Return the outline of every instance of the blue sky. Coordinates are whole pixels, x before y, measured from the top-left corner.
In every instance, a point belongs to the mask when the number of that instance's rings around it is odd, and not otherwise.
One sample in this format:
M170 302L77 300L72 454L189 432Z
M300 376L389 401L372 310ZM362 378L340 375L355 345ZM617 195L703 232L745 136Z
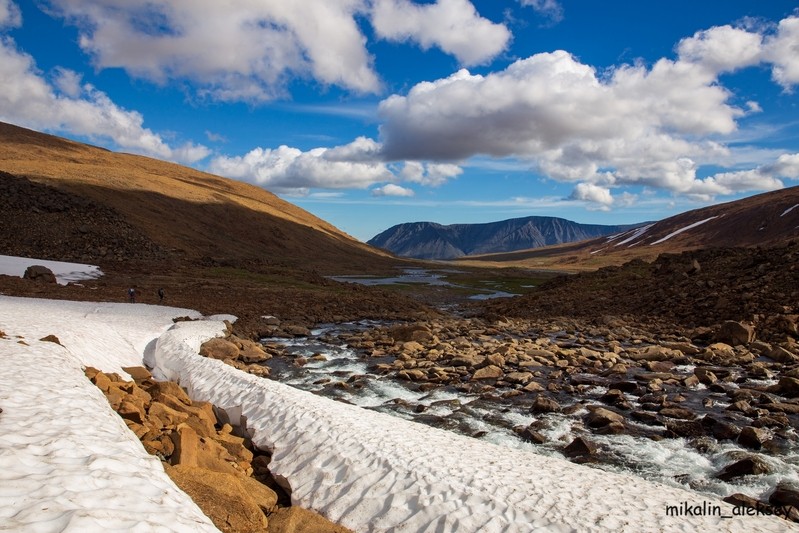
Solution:
M477 1L343 0L266 1L166 0L0 0L0 120L116 149L174 161L264 187L364 240L399 222L427 220L443 223L484 222L531 215L559 216L586 223L629 223L661 218L694 208L796 184L799 177L799 4L787 1L659 2L536 0Z

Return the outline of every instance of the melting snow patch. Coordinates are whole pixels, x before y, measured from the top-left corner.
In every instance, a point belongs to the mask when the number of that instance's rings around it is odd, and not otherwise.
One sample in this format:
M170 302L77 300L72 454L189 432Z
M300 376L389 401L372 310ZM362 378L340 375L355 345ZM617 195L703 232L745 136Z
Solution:
M629 237L615 244L614 246L619 246L628 243L637 239L646 233L651 227L655 225L654 223L652 224L646 225L638 228L634 230L633 234Z
M94 279L101 277L103 273L97 266L66 262L0 255L0 274L22 277L27 267L34 265L40 265L49 268L54 274L59 284L64 285L73 282Z
M677 230L658 240L649 245L653 245L661 243L677 235L696 227L716 218L719 216L714 216L694 223Z
M799 204L797 204L787 209L779 216L782 217L783 217L789 213L797 207L799 207Z

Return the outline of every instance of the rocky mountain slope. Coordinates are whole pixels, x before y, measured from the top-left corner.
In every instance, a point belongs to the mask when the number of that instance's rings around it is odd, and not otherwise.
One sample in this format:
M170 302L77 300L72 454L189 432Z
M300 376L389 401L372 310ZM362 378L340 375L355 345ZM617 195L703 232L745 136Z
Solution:
M798 239L773 247L710 248L674 254L663 253L652 263L637 259L620 266L608 266L592 272L561 276L541 285L537 291L517 298L496 300L485 304L482 312L487 316L496 317L500 316L534 318L558 316L592 320L600 324L617 317L625 317L626 322L657 330L708 328L729 320L753 324L761 339L774 341L796 336L799 319L799 243Z
M389 257L347 235L328 223L258 187L150 158L113 152L0 122L0 202L0 254L37 256L42 258L78 260L97 263L143 259L168 259L234 266L255 263L299 266L337 273L352 271L359 272L393 263Z
M625 231L636 225L617 226L582 224L560 218L533 216L482 224L461 224L445 225L429 222L417 222L400 224L390 228L371 239L368 244L388 250L400 256L424 259L453 259L470 255L512 251L578 241Z
M779 245L799 236L799 187L791 187L690 211L609 236L571 244L470 258L484 265L489 264L535 268L567 267L577 270L590 270L613 264L618 265L636 258L652 261L661 253L675 253L706 248L768 246Z

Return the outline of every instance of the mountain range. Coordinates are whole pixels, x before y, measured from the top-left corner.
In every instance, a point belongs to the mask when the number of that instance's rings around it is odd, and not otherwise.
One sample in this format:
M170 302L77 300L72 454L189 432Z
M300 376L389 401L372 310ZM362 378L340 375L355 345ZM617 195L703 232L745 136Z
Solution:
M448 260L472 255L516 251L584 240L626 231L641 225L607 225L583 224L556 217L531 216L488 223L443 225L431 222L414 222L395 225L368 241L370 245L387 250L399 256L423 259Z
M511 266L523 268L570 270L592 270L610 265L619 265L634 259L653 260L663 253L676 253L700 249L744 247L766 247L779 246L799 237L799 185L689 211L618 233L583 241L542 248L469 257L466 263L478 266Z

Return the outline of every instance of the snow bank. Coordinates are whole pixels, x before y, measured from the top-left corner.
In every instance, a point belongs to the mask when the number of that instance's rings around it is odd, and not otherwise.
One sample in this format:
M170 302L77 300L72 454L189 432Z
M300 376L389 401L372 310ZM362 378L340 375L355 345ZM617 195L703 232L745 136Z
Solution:
M164 472L159 460L146 452L137 438L111 408L104 396L83 374L82 365L102 366L113 360L110 370L130 363L141 364L141 354L136 362L130 354L171 324L170 312L162 309L146 309L120 304L93 304L0 297L0 328L7 336L0 340L0 457L0 529L37 532L82 531L200 532L217 530L188 496L177 488ZM51 342L37 340L42 334L55 334L67 348ZM82 357L75 356L85 350Z
M784 217L796 208L799 207L799 204L796 204L784 210L780 216L780 217Z
M799 530L796 525L773 517L734 516L733 507L715 498L621 474L607 472L520 450L510 449L330 400L274 382L243 373L219 361L196 356L201 341L222 331L208 322L179 323L159 338L153 356L157 372L186 386L194 399L209 401L224 409L234 423L244 419L256 445L274 450L270 470L290 485L294 503L320 511L327 517L357 531L475 531L486 532L531 531L776 531ZM710 511L711 517L676 511L697 506Z
M631 235L623 240L619 242L614 245L615 247L629 243L636 240L645 234L651 227L655 225L654 223L647 225L631 230ZM629 245L633 247L633 244ZM623 234L619 236L626 235Z
M103 272L97 266L74 263L28 258L0 255L0 274L22 277L27 267L34 265L40 265L48 268L55 274L58 284L65 285L71 282L77 282L86 280L95 279L103 275Z
M705 223L719 217L717 216L713 216L708 218L701 220L686 226L679 229L654 242L650 243L650 245L655 245L666 241L677 235L694 228L699 226Z
M202 316L195 311L177 308L140 304L103 303L21 298L0 296L0 330L34 340L54 334L71 355L86 366L93 366L107 372L115 372L124 377L129 377L121 368L125 366L140 366L150 343L173 324L172 318L186 315L196 318Z

